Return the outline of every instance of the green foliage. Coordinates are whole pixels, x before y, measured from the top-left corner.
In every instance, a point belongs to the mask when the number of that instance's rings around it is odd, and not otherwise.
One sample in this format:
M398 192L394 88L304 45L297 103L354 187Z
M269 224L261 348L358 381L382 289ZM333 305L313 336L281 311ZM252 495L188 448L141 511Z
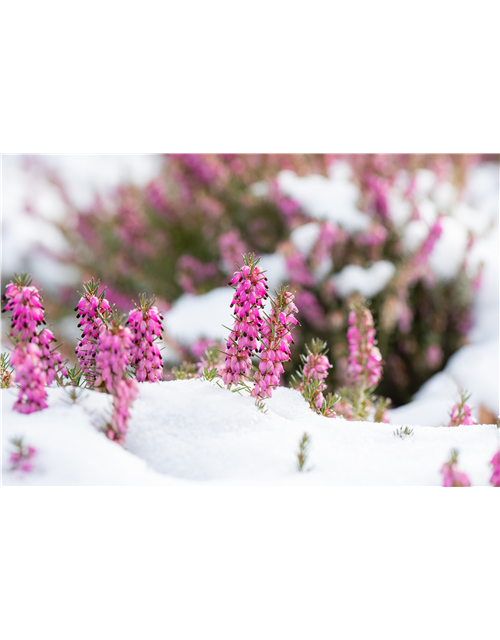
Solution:
M311 438L305 431L299 443L299 450L297 454L297 468L299 472L307 471L311 470L304 468L308 461L309 451L311 443Z

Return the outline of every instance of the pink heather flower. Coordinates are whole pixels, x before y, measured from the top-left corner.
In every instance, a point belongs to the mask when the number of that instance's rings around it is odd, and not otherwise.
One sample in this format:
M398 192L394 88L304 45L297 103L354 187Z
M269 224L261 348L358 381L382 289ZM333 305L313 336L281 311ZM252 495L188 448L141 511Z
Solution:
M15 370L15 377L19 387L18 399L14 404L14 409L22 413L29 413L43 409L47 407L45 386L50 385L58 374L67 375L60 353L56 349L51 350L49 344L56 339L50 330L44 328L38 335L37 326L41 324L46 324L40 295L36 287L31 285L31 277L24 274L16 277L16 282L8 284L3 299L7 301L4 311L12 311L10 334L16 346L11 357L11 363Z
M422 244L420 248L413 258L414 265L421 265L426 264L432 252L437 241L441 236L443 229L441 220L442 216L439 216L431 228L427 237Z
M357 243L362 245L371 246L376 246L384 243L387 237L387 229L377 222L373 222L368 230L364 232L357 234L355 238Z
M81 338L75 350L81 368L88 387L93 388L96 378L96 373L95 369L96 363L97 343L101 331L105 329L106 325L102 318L106 318L110 309L109 301L104 298L104 290L99 296L97 295L99 283L95 284L93 280L84 284L85 294L80 300L74 311L78 311L77 318L82 318L77 327L83 326Z
M3 311L4 312L11 310L12 314L11 322L12 326L10 335L21 341L30 341L37 331L37 326L41 324L45 324L44 311L38 290L33 286L23 286L18 283L10 283L6 288L6 292L3 298L7 303Z
M358 384L368 388L376 385L379 381L382 375L382 358L379 349L376 347L375 332L372 315L366 307L359 306L356 309L351 311L349 315L349 327L347 333L349 351L349 355L347 376L351 383Z
M427 350L427 363L430 369L434 369L438 367L442 361L443 357L443 353L441 347L437 344L431 344Z
M222 376L224 384L230 389L232 384L238 384L242 378L248 377L251 370L251 357L256 350L259 337L259 331L263 323L260 310L263 305L263 300L268 297L266 279L261 269L257 265L258 261L252 253L247 256L243 256L245 264L234 276L229 285L236 289L230 306L234 308L234 324L226 345L225 369Z
M299 385L294 387L303 394L308 384L311 385L312 395L310 402L312 409L320 410L323 405L324 400L324 396L322 392L326 389L325 381L328 374L328 370L332 367L326 355L326 344L320 340L313 340L312 345L312 351L306 344L307 356L300 355L304 364L299 374L301 381ZM332 417L336 414L332 409Z
M113 397L113 414L111 422L106 433L109 438L123 444L128 425L129 411L138 394L138 383L136 379L126 378L131 349L133 344L131 330L118 324L112 323L110 328L105 327L100 331L98 339L98 346L95 365L97 376L95 387L103 386Z
M11 356L11 363L15 370L16 381L19 386L18 398L14 404L14 409L21 413L28 414L49 407L46 401L47 395L45 387L47 383L47 376L42 359L42 352L39 346L33 342L26 343L28 344L18 343L14 349Z
M137 382L158 382L162 380L163 370L163 363L159 347L155 341L162 336L162 327L161 322L163 318L157 307L153 306L154 300L149 301L143 296L140 306L130 312L127 323L130 328L133 343L130 355L132 365L135 369Z
M500 487L500 449L493 457L490 462L490 464L493 468L493 472L489 482L495 487Z
M317 297L313 293L308 290L303 289L296 294L296 301L301 310L301 312L309 324L318 329L324 328L325 324L325 313L319 302Z
M33 465L31 461L34 456L36 455L37 451L33 446L24 446L21 438L11 440L12 444L16 447L16 451L10 453L9 457L9 461L11 464L11 469L26 472L32 471Z
M456 466L458 459L458 453L456 450L452 450L449 461L444 464L439 472L443 475L443 487L470 487L470 481L468 477L465 473L458 470Z
M292 255L288 256L285 260L290 280L294 283L301 284L307 286L313 286L315 283L314 278L308 268L305 256L298 252L297 252Z
M337 241L344 242L347 238L347 234L342 230L333 222L323 222L321 226L320 232L311 252L311 255L315 262L319 264L326 259L331 256L331 252L334 245Z
M232 230L221 235L218 240L220 253L222 260L225 272L230 274L233 270L235 265L241 258L245 251L245 246L241 239L238 230Z
M272 312L270 316L266 317L265 322L261 324L260 331L261 336L260 361L258 369L254 374L254 386L251 393L253 397L259 398L272 397L272 389L279 385L280 376L283 372L283 362L290 360L290 345L293 341L290 331L291 326L298 323L294 315L298 310L294 302L294 295L283 287L272 302Z
M461 392L460 401L451 408L450 415L450 421L448 426L473 425L477 424L471 414L471 407L465 402L469 399L470 395L466 395L466 392Z

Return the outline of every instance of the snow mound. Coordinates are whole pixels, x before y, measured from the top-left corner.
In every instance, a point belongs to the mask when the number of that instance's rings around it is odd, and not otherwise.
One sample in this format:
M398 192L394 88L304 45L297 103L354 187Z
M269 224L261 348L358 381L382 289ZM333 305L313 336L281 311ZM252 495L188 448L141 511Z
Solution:
M342 269L340 273L332 277L331 280L335 287L336 292L342 299L357 291L367 298L371 298L384 289L395 273L395 265L389 261L381 260L366 269L358 265L348 265Z
M326 418L313 413L297 390L279 387L266 403L267 413L261 412L251 399L198 379L153 384L141 383L139 397L133 408L125 448L110 441L96 428L109 417L111 397L88 390L80 403L70 405L65 391L59 388L49 388L49 408L29 415L21 415L12 410L14 390L2 390L3 410L3 485L143 485L199 483L269 485L441 485L439 470L453 447L460 450L460 466L469 476L473 485L488 485L491 472L488 462L499 447L499 430L493 425L433 428L414 426L414 435L404 441L393 434L395 426ZM37 449L32 473L23 474L9 469L10 438L19 437ZM306 473L299 473L296 466L299 442L305 431L311 437Z

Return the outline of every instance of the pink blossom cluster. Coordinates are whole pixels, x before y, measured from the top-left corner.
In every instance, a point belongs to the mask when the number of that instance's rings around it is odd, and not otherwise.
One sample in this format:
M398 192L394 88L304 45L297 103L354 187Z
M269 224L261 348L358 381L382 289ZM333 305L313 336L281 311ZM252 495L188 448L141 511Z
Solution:
M28 414L49 407L46 401L47 395L46 388L45 388L47 380L42 361L42 353L40 348L35 342L29 342L26 344L18 343L14 349L11 356L11 363L15 370L15 376L16 382L19 386L18 399L15 401L13 409L21 413Z
M349 325L347 333L347 337L349 350L348 369L347 374L351 382L369 388L375 386L379 381L382 375L382 358L379 350L376 346L375 333L372 314L366 307L359 305L357 308L352 310L349 315Z
M326 343L314 340L312 346L312 351L307 347L308 354L305 358L302 356L304 363L302 370L299 375L302 377L300 384L296 387L302 394L304 392L306 385L310 385L314 381L318 381L319 384L315 385L312 400L312 402L317 410L321 409L324 401L324 396L322 392L326 389L325 381L328 375L328 370L332 367L325 353Z
M216 277L218 272L218 267L216 263L204 263L191 255L185 254L179 258L177 265L178 272L177 279L184 292L192 294L197 294L197 285Z
M38 325L45 324L44 313L39 293L36 287L32 286L23 286L20 284L11 282L7 287L3 299L8 301L3 312L12 311L11 326L12 324L10 335L19 340L26 341L31 341L32 337L36 335Z
M421 265L426 264L432 252L437 241L443 233L443 229L440 215L431 228L428 235L413 259L414 265Z
M490 462L490 464L493 468L492 475L490 479L490 483L495 487L500 487L500 448L497 453L493 457Z
M387 237L388 233L387 229L382 225L380 223L374 222L367 231L359 233L356 237L357 242L362 245L372 246L376 246L384 243Z
M162 323L163 317L157 307L153 305L153 301L147 301L143 299L140 306L130 312L127 323L130 329L132 338L131 356L131 364L135 369L138 382L157 382L162 380L163 372L163 363L159 347L155 340L162 337Z
M119 324L111 323L109 328L105 327L100 331L98 339L98 347L96 357L96 369L97 377L95 383L96 387L103 386L113 397L113 416L106 432L108 438L123 445L128 426L129 411L138 394L138 383L136 379L127 377L127 368L132 347L132 335L129 329Z
M41 324L45 324L44 309L41 303L41 298L37 288L31 285L31 279L24 274L14 283L10 283L7 287L4 297L7 301L4 311L12 311L11 323L12 328L10 334L14 341L15 345L10 361L15 371L15 379L19 386L18 398L14 404L14 409L19 412L27 414L47 408L47 397L46 386L51 385L58 373L62 375L67 375L61 356L57 349L50 350L50 343L56 339L50 330L45 328L38 335L37 326Z
M252 397L261 398L272 397L272 389L279 385L280 377L284 370L283 362L290 360L290 345L293 341L290 331L291 326L298 323L294 315L298 310L294 302L294 294L282 288L272 303L272 313L260 326L261 342L260 350L261 354L258 369L254 374L254 386L251 393Z
M9 457L9 461L13 470L25 472L32 472L33 464L32 460L37 453L37 450L33 447L28 445L28 446L23 445L21 437L20 439L13 439L12 442L15 446L17 450L10 453Z
M110 305L108 301L104 296L104 291L99 297L97 294L98 287L93 282L85 284L86 292L81 298L75 310L78 311L77 318L82 318L77 327L83 326L81 338L75 350L78 360L79 365L83 372L84 377L88 386L93 389L96 379L96 363L97 343L101 331L105 329L105 318L110 309Z
M245 246L241 239L239 232L234 229L221 235L218 240L219 249L225 271L229 273L233 270L235 263L237 263L245 252Z
M463 472L459 471L457 467L458 455L457 451L453 450L450 455L450 459L442 467L440 472L443 476L443 487L470 487L470 481L467 475Z
M226 345L225 369L222 376L224 384L229 388L234 384L238 384L242 378L248 377L252 367L251 358L257 348L260 329L263 323L260 311L263 305L263 300L268 297L266 279L262 271L257 265L254 254L244 257L244 266L234 274L233 278L229 284L236 289L230 306L234 308L234 324Z
M470 398L465 392L461 392L461 397L459 402L452 407L450 414L450 420L448 424L448 427L464 425L475 425L477 423L471 414L471 407L465 402Z

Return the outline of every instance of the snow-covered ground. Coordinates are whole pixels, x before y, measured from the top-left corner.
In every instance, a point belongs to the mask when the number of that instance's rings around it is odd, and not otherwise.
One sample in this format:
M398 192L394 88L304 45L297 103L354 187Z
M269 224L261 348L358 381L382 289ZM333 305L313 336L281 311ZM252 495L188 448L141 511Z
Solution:
M461 426L453 428L413 427L415 433L404 440L394 434L395 426L324 418L313 413L298 391L279 387L267 402L267 413L260 411L252 400L198 379L140 385L140 395L133 408L125 448L110 441L97 429L109 414L111 397L88 390L77 404L72 404L63 388L49 388L49 409L29 415L22 415L11 410L15 390L2 390L3 440L3 485L143 485L200 483L260 485L404 485L441 485L442 479L439 470L453 448L460 450L459 467L468 474L473 486L487 485L491 472L488 462L500 446L500 430L494 425ZM9 440L20 436L38 451L31 474L9 470L8 454L13 449ZM311 437L311 444L305 473L296 470L299 442L305 431Z

